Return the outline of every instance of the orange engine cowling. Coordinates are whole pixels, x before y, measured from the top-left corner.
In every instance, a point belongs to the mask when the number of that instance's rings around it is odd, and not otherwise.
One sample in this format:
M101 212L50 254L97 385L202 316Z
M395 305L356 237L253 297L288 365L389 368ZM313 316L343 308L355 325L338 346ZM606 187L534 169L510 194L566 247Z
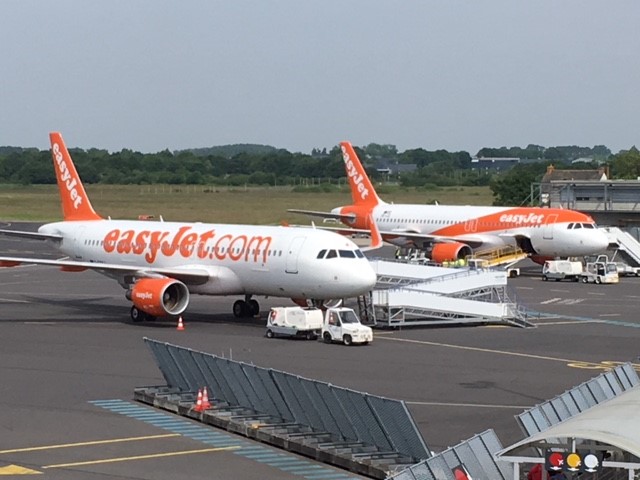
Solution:
M549 260L553 260L554 258L555 257L536 255L531 255L530 258L532 261L540 265L544 265L545 262Z
M452 261L466 258L467 256L472 254L472 250L468 245L461 243L438 243L433 246L431 253L431 260L437 263L442 263L446 261Z
M135 282L130 293L130 300L133 302L134 306L148 314L156 317L160 317L168 315L179 315L184 312L188 305L189 301L189 292L185 284L174 279L168 278L143 278Z

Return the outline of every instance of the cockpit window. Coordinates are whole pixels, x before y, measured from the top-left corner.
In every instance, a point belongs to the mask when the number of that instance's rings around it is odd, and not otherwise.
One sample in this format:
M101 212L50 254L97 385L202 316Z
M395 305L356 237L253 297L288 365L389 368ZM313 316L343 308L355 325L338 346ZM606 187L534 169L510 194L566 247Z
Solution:
M574 229L578 229L582 228L582 224L578 223L576 223L574 227Z
M320 259L324 258L325 255L327 250L325 249L324 249L320 251L317 256L317 259Z
M326 258L328 259L332 258L336 258L338 255L336 250L329 250L327 255Z
M351 250L339 250L339 256L343 258L355 258L355 252Z
M584 225L583 223L583 228L592 229L596 228L594 224L586 223Z
M361 250L356 250L355 253L358 258L364 258L365 256Z
M567 229L573 229L575 224L574 223L570 223L569 225L568 223Z

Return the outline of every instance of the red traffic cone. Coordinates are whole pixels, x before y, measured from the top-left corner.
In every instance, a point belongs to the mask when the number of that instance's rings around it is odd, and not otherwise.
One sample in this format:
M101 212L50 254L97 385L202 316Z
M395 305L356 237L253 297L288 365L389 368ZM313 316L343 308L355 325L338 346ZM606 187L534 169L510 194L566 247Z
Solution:
M178 320L178 324L176 329L179 331L181 331L185 330L185 329L181 315Z
M211 404L208 397L207 387L206 386L203 388L202 395L202 410L210 409L211 408Z
M196 403L193 411L200 412L203 410L203 394L201 389L199 389L197 395Z

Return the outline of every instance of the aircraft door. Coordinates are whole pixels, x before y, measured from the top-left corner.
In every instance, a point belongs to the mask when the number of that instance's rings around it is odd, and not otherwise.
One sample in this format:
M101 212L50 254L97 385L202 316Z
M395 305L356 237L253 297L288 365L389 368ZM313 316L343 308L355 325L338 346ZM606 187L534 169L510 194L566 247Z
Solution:
M73 256L74 260L79 260L79 261L83 260L82 250L83 246L82 244L84 235L86 228L85 226L81 226L75 230L73 240Z
M545 224L543 228L543 240L554 240L554 231L553 233L554 226L557 220L558 216L557 214L553 214L548 216Z
M287 273L298 274L298 258L305 240L305 237L295 237L291 242L287 251L286 263L285 272Z

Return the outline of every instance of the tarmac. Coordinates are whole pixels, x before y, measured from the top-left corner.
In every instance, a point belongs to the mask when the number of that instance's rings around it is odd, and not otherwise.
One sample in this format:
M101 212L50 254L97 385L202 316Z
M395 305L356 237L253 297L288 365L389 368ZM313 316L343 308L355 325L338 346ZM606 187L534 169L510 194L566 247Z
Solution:
M235 297L194 297L184 318L185 331L177 331L175 322L166 320L135 324L129 318L130 305L117 283L94 272L72 273L38 265L0 269L0 373L2 380L0 418L0 476L24 470L45 473L44 478L87 479L110 478L171 479L187 476L193 479L315 478L320 480L362 477L270 447L261 453L239 452L242 448L263 448L257 441L238 447L238 437L228 433L213 445L196 435L173 435L150 421L156 411L140 411L132 400L134 388L165 383L142 339L148 337L386 397L405 400L429 448L437 453L491 427L505 447L524 437L513 416L595 376L614 365L630 361L640 370L638 340L640 333L640 278L624 277L617 286L561 282L542 282L537 265L527 264L521 276L508 282L537 328L525 329L498 326L405 328L401 330L375 330L372 345L353 347L286 338L266 339L264 326L269 306L289 305L288 299L261 299L261 318L237 321L230 310ZM0 255L57 257L57 253L42 243L0 237Z

